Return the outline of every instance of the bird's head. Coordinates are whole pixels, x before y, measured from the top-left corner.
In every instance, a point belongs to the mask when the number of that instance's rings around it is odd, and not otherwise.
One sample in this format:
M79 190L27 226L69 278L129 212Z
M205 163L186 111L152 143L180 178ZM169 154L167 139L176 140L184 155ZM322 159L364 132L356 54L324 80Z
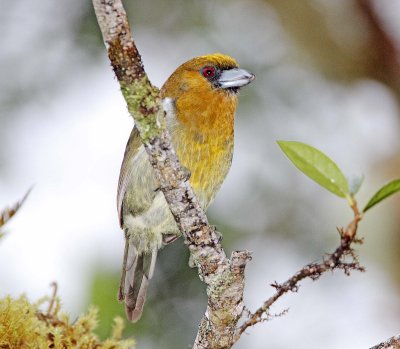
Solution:
M237 94L240 88L250 83L256 77L251 73L238 67L237 62L232 57L218 53L214 54L196 57L186 62L177 68L174 73L170 76L162 88L161 92L163 98L168 97L172 98L175 102L178 119L185 124L189 124L198 128L209 128L214 126L219 121L224 122L229 120L233 123L237 102Z

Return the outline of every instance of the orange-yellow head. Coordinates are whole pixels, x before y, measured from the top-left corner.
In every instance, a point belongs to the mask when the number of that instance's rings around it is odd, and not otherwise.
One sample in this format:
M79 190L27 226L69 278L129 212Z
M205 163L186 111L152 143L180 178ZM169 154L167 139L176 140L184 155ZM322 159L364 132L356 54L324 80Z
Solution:
M168 78L161 91L163 97L169 97L175 100L176 111L179 121L188 126L196 128L201 132L206 132L210 129L224 127L228 122L233 126L234 116L237 104L237 93L241 87L247 85L254 79L254 75L238 67L236 60L229 56L219 53L196 57L186 62L177 68L173 74Z
M207 207L214 197L227 174L231 164L233 149L234 121L239 89L248 84L254 79L254 75L239 67L234 59L226 55L218 53L194 58L178 67L165 83L161 91L163 98L169 97L174 101L176 112L176 120L170 121L169 127L177 154L183 166L190 170L191 174L190 182L203 208Z

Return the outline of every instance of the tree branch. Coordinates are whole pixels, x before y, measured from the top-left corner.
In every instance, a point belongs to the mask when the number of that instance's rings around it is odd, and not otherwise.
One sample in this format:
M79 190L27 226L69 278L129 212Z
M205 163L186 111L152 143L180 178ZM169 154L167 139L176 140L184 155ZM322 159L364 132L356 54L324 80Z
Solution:
M398 336L394 336L379 344L370 348L371 349L400 349L400 335L396 335Z
M242 333L248 328L266 320L270 317L269 311L271 306L284 294L291 291L296 293L299 288L299 282L307 277L313 280L317 280L323 273L337 269L343 269L347 276L353 270L364 271L364 269L359 263L356 254L352 247L352 243L362 243L362 240L356 238L358 224L362 218L362 214L358 210L357 204L354 199L351 204L354 215L353 220L348 224L347 228L338 228L339 233L341 238L339 247L334 252L330 254L321 262L308 264L283 283L278 285L277 281L270 285L276 289L275 294L265 301L264 304L253 313L249 315L249 317L238 329L235 338L235 342L239 339ZM350 257L350 261L346 261L346 257Z
M165 128L165 114L174 114L174 109L170 99L165 100L163 109L158 89L151 84L144 70L140 55L133 41L128 22L121 0L92 0L101 31L108 50L108 55L126 101L131 115L134 119L163 193L189 248L194 262L198 268L200 278L207 284L208 305L206 313L201 322L193 348L231 348L237 323L243 311L244 268L251 255L248 251L232 252L231 260L227 258L220 242L220 234L208 224L207 218L200 206L188 181L186 172L182 170L172 145L170 136Z

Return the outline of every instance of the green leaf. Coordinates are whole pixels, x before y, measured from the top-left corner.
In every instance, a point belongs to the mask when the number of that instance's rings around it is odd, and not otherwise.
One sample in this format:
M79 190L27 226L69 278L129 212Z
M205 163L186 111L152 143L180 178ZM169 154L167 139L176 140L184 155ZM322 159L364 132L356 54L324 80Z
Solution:
M399 191L400 191L400 179L397 179L390 182L385 185L375 193L375 194L369 201L363 210L363 212L365 212L374 206L381 201Z
M304 143L292 141L277 141L283 151L298 169L323 187L340 197L350 198L349 189L347 181L344 175L334 161L317 149Z

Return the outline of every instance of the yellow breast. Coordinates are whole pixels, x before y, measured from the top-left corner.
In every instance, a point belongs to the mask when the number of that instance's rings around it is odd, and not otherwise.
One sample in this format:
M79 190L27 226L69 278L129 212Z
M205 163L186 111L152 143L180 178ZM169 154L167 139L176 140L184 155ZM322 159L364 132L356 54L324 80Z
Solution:
M180 160L182 165L189 169L191 173L190 182L199 200L201 205L204 209L208 207L220 187L228 172L232 161L233 149L233 138L223 139L216 134L200 135L197 132L193 131L180 131L174 134L174 143L176 146L177 155Z
M234 116L237 103L237 97L224 91L209 91L204 94L198 94L194 97L189 95L183 96L176 101L177 119L172 131L173 142L182 165L189 169L191 173L190 182L198 197L203 208L208 207L225 178L229 170L232 160L234 140Z

